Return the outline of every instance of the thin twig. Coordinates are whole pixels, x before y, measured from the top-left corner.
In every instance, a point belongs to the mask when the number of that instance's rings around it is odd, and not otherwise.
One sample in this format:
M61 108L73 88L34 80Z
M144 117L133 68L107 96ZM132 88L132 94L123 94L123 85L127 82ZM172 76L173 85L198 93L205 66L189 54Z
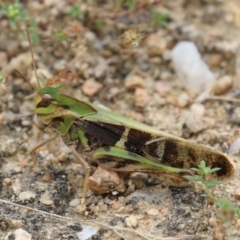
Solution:
M207 98L203 100L205 101L213 101L211 100L224 101L231 102L240 103L240 99L230 97L216 96L212 96L211 97L207 97Z
M188 236L176 237L157 238L152 236L148 236L143 234L136 230L126 228L109 226L99 222L99 219L91 220L81 220L83 219L64 217L56 214L50 213L33 208L11 202L6 200L0 199L0 202L15 206L26 209L32 211L33 211L56 218L63 221L69 221L77 223L81 223L100 226L104 228L110 229L110 230L114 231L117 235L126 240L126 238L120 233L117 231L123 231L131 233L135 235L136 236L137 235L144 239L151 240L178 240L183 239L186 237L194 237L189 235ZM100 219L101 221L103 220L101 219Z
M35 211L41 213L45 215L49 215L49 216L57 218L65 221L68 220L68 221L73 219L66 217L65 217L51 213L50 213L43 211L33 208L18 204L11 202L6 200L0 199L0 202L6 203L11 205L23 208L28 210Z

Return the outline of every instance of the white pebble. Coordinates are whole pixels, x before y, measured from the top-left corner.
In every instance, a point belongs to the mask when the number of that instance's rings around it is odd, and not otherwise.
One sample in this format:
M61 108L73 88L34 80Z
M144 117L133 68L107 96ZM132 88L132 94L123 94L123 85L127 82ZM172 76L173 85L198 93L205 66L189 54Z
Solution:
M32 238L31 234L29 234L29 233L22 229L18 229L14 232L15 238L15 240L31 240Z
M136 217L135 218L132 214L131 216L127 217L125 220L126 225L129 227L135 227L133 228L137 227L138 223Z
M195 103L191 105L190 109L192 114L200 116L203 116L205 111L205 108L203 104Z
M240 138L237 138L230 146L228 153L230 154L234 154L239 153L240 149Z
M172 57L174 68L177 74L180 81L184 87L193 91L199 93L204 90L212 87L215 82L215 78L213 73L209 69L205 62L203 61L199 52L196 46L193 42L187 41L182 41L177 44L172 51Z
M71 207L75 207L79 205L80 203L80 199L72 199L74 200L70 201L69 206Z
M30 191L23 191L25 192L21 192L18 197L19 197L19 200L23 201L27 201L35 198L36 196L36 194L34 192Z

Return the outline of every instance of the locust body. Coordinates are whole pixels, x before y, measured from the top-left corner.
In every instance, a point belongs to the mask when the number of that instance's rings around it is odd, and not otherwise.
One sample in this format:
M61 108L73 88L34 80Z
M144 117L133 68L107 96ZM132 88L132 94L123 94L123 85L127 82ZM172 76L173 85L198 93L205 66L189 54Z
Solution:
M48 86L43 88L38 91L35 99L35 111L38 117L45 126L50 126L61 135L67 146L74 142L76 146L81 146L80 149L87 149L93 153L93 157L98 164L107 169L116 171L133 172L139 171L153 173L157 175L167 175L173 182L186 181L184 175L192 174L191 168L199 165L202 160L205 160L207 166L222 168L216 172L217 177L224 177L232 175L234 171L233 163L223 154L179 137L163 132L141 123L106 110L90 103L86 101L82 101L60 93L60 89ZM89 166L80 156L78 152L74 151L75 157L79 158L87 171L85 179L82 204L83 206L89 174Z

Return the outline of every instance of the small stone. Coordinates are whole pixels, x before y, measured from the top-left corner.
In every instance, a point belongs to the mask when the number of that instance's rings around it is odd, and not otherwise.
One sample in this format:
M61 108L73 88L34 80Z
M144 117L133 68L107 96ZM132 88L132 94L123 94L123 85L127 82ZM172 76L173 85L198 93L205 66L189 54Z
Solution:
M22 202L29 201L35 199L36 195L34 192L30 191L24 191L20 193L18 197L20 199L18 200L24 201Z
M108 171L100 167L98 167L98 168L94 173L93 175L89 177L89 181L88 186L92 191L98 194L108 193L114 191L124 192L126 188L125 187L123 179L119 177L117 173L112 171Z
M12 182L10 178L7 178L3 179L3 183L5 186L9 186L13 183Z
M96 204L100 207L102 207L104 204L104 202L102 201L100 201Z
M215 77L213 73L209 69L205 62L203 61L201 56L198 50L196 45L192 42L188 41L182 41L175 46L172 51L172 55L173 65L176 72L181 83L185 88L190 90L196 93L199 93L203 91L212 87L215 82Z
M77 207L80 203L80 199L74 199L70 201L69 206L72 207Z
M132 215L128 217L125 219L125 222L128 227L132 227L133 228L137 227L138 223L136 217Z
M25 127L32 126L32 122L27 120L23 120L21 123L23 127L24 126Z
M155 90L161 97L165 97L166 96L171 92L172 88L171 84L167 81L159 81L157 82L156 82L155 86Z
M135 92L135 106L141 107L145 107L148 103L150 101L150 97L146 89L141 88L137 88Z
M217 80L213 87L212 91L216 94L218 95L222 94L226 92L232 87L233 81L232 77L231 77L227 75L222 77L218 80Z
M240 138L236 138L238 139L234 140L232 144L230 145L228 153L233 155L239 153L240 149Z
M178 97L177 102L177 106L178 106L182 108L186 106L190 103L190 99L189 95L185 93L181 93Z
M238 199L240 199L240 188L236 188L234 194L234 196Z
M209 222L210 226L214 227L217 226L218 222L217 224L217 220L215 216L213 216L209 218Z
M59 162L63 162L67 160L68 156L69 155L65 152L61 152L59 156L58 154L58 158Z
M15 237L15 240L30 240L32 239L32 235L25 231L26 230L21 229L17 229L14 233Z
M1 136L0 137L0 155L3 156L10 156L16 153L16 152L18 148L19 144L17 140L8 136L3 136L5 135Z
M23 170L21 166L15 166L12 170L16 173L22 173ZM19 161L19 163L20 163L20 162Z
M118 198L119 203L124 203L125 201L125 197L122 196Z
M42 181L46 182L50 182L52 179L51 173L49 172L47 172L47 174L46 172L42 178Z
M125 87L128 89L144 88L146 87L146 85L142 77L141 77L137 75L129 75L125 80Z
M169 104L173 105L177 105L178 100L176 96L171 95L167 95L166 98L166 103Z
M127 208L123 206L121 207L117 210L117 213L122 214L127 214L129 212Z
M109 205L105 204L101 207L101 211L106 212L108 210L108 206Z
M165 215L169 213L169 209L167 208L162 208L161 210L161 214L164 215Z
M163 52L162 57L164 61L170 61L171 59L171 51L167 49Z
M40 202L45 205L49 206L54 204L53 200L50 198L50 193L47 191L46 191L41 195L40 200Z
M112 209L115 210L117 210L121 207L120 206L119 202L115 201L111 204Z
M236 226L239 230L240 228L240 219L238 219L236 223Z
M86 31L86 34L85 32L84 36L87 41L92 43L96 41L96 36L94 32L90 31Z
M154 208L152 208L148 210L147 213L149 216L155 216L159 214L159 210Z
M66 60L65 59L62 59L58 60L53 64L53 68L56 70L59 70L63 68L66 64Z
M195 115L202 116L204 115L205 109L204 105L199 103L195 103L191 105L190 109L191 113Z
M21 190L21 183L19 179L15 179L15 180L12 185L13 191L15 194L19 194Z
M170 72L166 71L162 71L160 74L160 79L163 80L167 81L168 80L172 78L172 74Z
M215 53L208 55L207 59L206 60L206 61L208 65L213 67L215 66L219 66L223 58L223 55L218 53L213 54Z
M184 229L186 225L184 224L180 224L179 223L178 228L183 229Z
M106 63L105 62L101 62L101 63L97 65L94 69L94 75L97 79L104 78L106 75L108 67Z
M82 224L81 226L82 230L76 234L78 239L80 240L95 239L91 236L94 236L99 230L99 226L86 225Z
M94 206L93 211L96 213L100 211L100 207L98 206Z
M40 202L45 205L50 206L54 204L53 200L49 199L40 199Z
M155 57L163 55L162 54L165 50L167 46L167 44L166 39L154 33L152 34L150 34L146 39L145 44L147 48L149 56L151 57Z
M215 119L211 118L205 118L195 115L191 113L186 113L181 120L184 123L183 128L183 132L182 133L184 138L188 138L190 136L188 135L196 134L204 130L205 129L212 127L215 123Z
M100 90L103 86L102 84L98 82L93 79L89 79L85 81L82 87L82 90L85 95L89 96L93 96L100 91Z

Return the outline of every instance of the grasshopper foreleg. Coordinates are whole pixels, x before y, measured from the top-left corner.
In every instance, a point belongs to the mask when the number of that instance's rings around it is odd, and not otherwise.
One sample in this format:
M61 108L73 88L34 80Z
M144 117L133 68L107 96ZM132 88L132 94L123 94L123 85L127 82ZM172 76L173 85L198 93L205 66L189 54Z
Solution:
M39 148L52 140L56 138L56 135L53 135L53 136L45 140L38 144L34 147L31 149L30 154L32 161L32 162L27 165L30 167L34 167L36 165L37 161L35 154L34 154L38 148Z

